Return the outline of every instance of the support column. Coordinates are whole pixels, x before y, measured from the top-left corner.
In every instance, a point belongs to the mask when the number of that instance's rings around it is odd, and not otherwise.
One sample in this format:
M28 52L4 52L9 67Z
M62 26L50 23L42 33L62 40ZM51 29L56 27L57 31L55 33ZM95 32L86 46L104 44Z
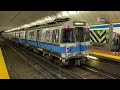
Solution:
M111 23L109 26L110 33L109 31L109 50L113 49L112 48L112 44L113 34L113 25Z

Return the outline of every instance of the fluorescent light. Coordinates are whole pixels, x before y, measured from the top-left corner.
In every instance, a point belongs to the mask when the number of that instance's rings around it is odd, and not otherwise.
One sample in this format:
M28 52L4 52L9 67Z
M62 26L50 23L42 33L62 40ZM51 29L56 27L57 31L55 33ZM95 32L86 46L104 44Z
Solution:
M33 26L37 24L37 22L32 22L28 25L31 26Z
M60 17L62 17L62 15L60 11L57 15L58 19Z
M48 19L49 18L45 17L45 21L48 21Z
M64 16L68 16L69 15L67 11L62 11L62 15Z
M51 16L53 20L57 17L54 15Z
M78 13L75 11L69 11L67 12L71 15Z
M41 23L41 20L37 20L36 23L39 24Z
M48 18L47 16L48 20L52 20L52 17L48 16Z
M28 24L26 24L22 26L25 27L23 28L31 26Z
M45 21L45 19L42 19L42 25Z

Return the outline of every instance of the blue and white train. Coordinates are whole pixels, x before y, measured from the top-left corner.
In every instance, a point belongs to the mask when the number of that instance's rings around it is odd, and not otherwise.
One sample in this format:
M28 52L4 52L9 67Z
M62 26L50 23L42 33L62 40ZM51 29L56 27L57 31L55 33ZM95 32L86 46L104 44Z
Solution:
M55 19L54 22L43 24L45 25L41 25L34 27L26 28L18 30L17 30L10 32L4 32L3 35L5 37L12 41L28 47L33 49L35 52L35 50L41 52L42 52L43 56L47 56L51 57L54 62L60 65L72 65L70 64L77 65L81 65L81 63L85 63L86 59L86 54L87 56L90 50L90 38L89 31L90 27L86 21L80 20L61 19Z

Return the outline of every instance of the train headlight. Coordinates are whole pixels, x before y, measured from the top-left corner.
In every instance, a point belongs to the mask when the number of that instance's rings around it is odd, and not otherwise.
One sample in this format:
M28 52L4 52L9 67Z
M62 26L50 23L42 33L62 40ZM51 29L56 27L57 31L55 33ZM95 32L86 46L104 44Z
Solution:
M65 59L62 59L62 62L65 62Z

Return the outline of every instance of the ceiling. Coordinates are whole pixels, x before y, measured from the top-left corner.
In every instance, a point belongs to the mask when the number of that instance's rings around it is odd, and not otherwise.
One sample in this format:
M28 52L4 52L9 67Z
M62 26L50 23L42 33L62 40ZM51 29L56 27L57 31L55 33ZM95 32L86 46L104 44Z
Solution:
M55 15L59 12L61 11L0 11L0 31L4 31L19 27L25 24L28 24L37 20L47 16ZM105 18L110 22L120 22L120 11L80 11L76 14L72 14L68 16L72 19L77 19L77 20L81 19L87 21L90 25L97 24L101 24L101 22L98 22L98 18L102 18L101 17Z
M0 31L2 31L18 27L22 25L27 24L36 20L42 18L46 16L53 15L59 11L0 11Z

